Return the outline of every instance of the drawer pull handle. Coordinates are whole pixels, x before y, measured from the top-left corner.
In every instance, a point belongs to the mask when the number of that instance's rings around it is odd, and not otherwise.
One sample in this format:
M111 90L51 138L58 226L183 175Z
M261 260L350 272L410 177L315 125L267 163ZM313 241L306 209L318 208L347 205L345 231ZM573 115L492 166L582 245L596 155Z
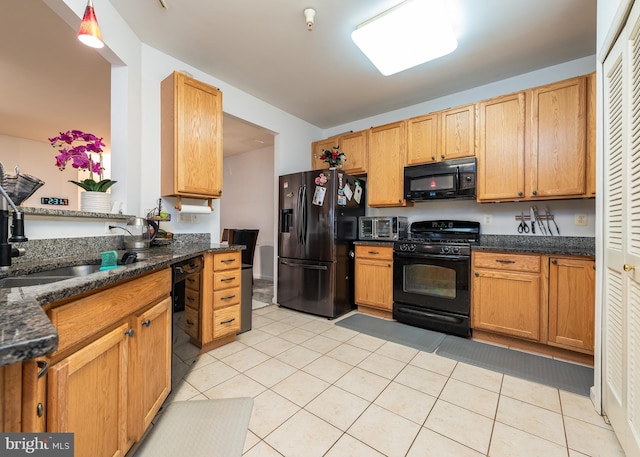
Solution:
M235 262L235 259L224 259L220 261L223 263L231 263Z
M228 324L236 320L234 319L236 318L232 318L230 319L225 321L221 321L220 325L221 324Z
M42 417L44 414L44 408L42 403L38 403L37 406L37 417Z
M236 295L234 294L235 295L224 296L226 297L221 297L221 300L229 300L235 298Z
M187 300L191 302L193 302L196 300L192 297L187 297Z
M374 255L378 255L379 253L379 251L368 251L368 254Z
M194 325L194 322L188 319L187 318L186 323L189 325Z
M517 263L514 260L498 259L496 259L496 262L506 264L510 264Z
M195 282L195 279L190 277L188 277L187 280L188 282L193 283Z
M135 333L133 328L128 330L127 329L124 333L126 336L133 337Z
M152 322L148 319L146 319L146 320L142 322L142 326L149 327L151 323Z
M231 277L227 278L223 278L222 277L221 282L228 282L232 281L236 279L235 277Z

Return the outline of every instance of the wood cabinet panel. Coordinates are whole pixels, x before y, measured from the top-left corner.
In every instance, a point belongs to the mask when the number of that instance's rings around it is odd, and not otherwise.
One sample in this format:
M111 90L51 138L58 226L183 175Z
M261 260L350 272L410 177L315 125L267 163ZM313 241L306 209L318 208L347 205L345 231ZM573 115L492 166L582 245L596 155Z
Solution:
M369 144L368 184L367 188L368 202L369 207L400 206L407 206L404 197L404 167L406 148L406 122L402 121L370 129Z
M167 268L115 287L110 287L63 305L53 304L48 314L59 335L58 349L50 357L54 357L72 346L81 342L89 336L116 323L132 313L137 308L131 304L141 304L141 298L148 304L170 294L171 286L171 270Z
M533 272L540 272L540 264L541 260L539 255L515 254L491 252L475 252L472 260L474 268L482 268L502 270L512 271Z
M474 104L450 109L440 112L440 127L441 133L440 160L448 160L475 156L476 150L476 106Z
M215 272L213 276L213 283L215 289L239 287L241 283L241 271L234 269L230 270Z
M127 450L127 371L128 343L125 331L129 329L129 324L122 324L110 332L52 366L48 374L48 402L47 427L49 432L74 432L75 457L103 457L124 456Z
M530 181L529 195L535 197L552 197L583 196L586 191L586 171L587 161L586 146L587 142L586 119L586 77L579 77L533 89L531 105L532 110L530 163L529 167Z
M181 72L174 72L161 83L162 152L161 159L161 192L163 196L178 196L208 198L222 197L222 160L223 156L222 141L222 93L216 88L191 78Z
M393 248L390 246L364 245L356 245L355 273L355 301L357 305L375 308L387 312L389 317L393 306Z
M185 331L193 340L198 341L200 340L199 327L199 310L186 306L185 309Z
M368 149L368 130L364 130L347 134L341 135L339 143L340 149L346 156L346 161L343 167L344 172L348 174L355 175L367 173Z
M505 334L536 341L540 339L540 314L541 310L540 289L540 275L528 273L513 273L505 271L496 271L475 269L473 280L473 297L472 320L474 328Z
M329 164L320 159L323 150L331 150L335 146L340 146L340 142L339 137L333 137L321 140L313 142L311 148L311 169L314 170L325 169L329 168Z
M0 432L18 432L22 431L22 415L21 411L22 385L22 363L18 362L13 364L2 366L0 368Z
M549 344L591 354L594 352L595 330L595 262L591 260L573 259L550 257L549 280Z
M521 92L484 101L479 104L479 141L478 156L477 197L478 201L489 201L521 199L524 195L525 183L525 93Z
M213 306L214 310L220 308L240 303L241 290L240 287L235 287L231 288L226 288L222 290L218 290L214 291L213 298Z
M213 313L214 319L213 327L215 338L221 338L230 335L235 335L240 329L240 305L234 305L219 309L215 309Z
M438 113L433 113L426 115L412 118L407 121L407 155L406 166L434 162L439 160L441 144L440 140L439 121L440 117Z

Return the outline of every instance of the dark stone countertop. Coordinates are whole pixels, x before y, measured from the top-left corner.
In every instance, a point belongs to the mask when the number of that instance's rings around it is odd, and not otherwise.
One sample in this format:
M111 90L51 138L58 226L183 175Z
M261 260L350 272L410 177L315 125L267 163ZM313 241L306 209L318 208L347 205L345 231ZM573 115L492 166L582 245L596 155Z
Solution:
M534 236L530 235L481 235L479 244L472 247L472 250L481 251L497 251L521 253L533 253L555 255L570 255L595 257L595 238L591 237Z
M97 289L156 270L207 252L241 250L246 246L202 243L181 243L164 247L156 247L140 252L136 263L48 284L25 287L0 288L0 366L30 359L53 352L57 348L58 338L56 330L41 307L57 301ZM100 257L98 252L92 256L55 258L47 260L20 264L7 271L0 271L0 278L14 276L67 266L91 263L100 264ZM119 251L119 257L124 251Z

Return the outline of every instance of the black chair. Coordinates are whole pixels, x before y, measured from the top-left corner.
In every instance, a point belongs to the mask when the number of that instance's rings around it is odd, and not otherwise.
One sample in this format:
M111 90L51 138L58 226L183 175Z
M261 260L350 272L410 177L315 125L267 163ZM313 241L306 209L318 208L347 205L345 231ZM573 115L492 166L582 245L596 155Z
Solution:
M245 245L246 249L241 251L242 259L242 263L252 266L256 247L259 230L257 229L223 229L226 231L228 230L228 240L229 244L238 245Z

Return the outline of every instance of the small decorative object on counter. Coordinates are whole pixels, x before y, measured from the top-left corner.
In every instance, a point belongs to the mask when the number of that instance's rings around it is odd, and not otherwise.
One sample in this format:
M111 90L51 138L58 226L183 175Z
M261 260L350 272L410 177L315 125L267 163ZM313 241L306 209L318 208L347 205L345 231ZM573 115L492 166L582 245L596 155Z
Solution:
M344 162L346 162L346 156L344 152L340 151L338 146L333 146L331 150L323 149L320 159L330 164L330 168L334 167L341 168Z
M27 174L21 173L19 167L15 166L14 170L16 175L5 175L6 184L5 189L11 199L15 205L19 205L29 197L45 183L37 177Z

